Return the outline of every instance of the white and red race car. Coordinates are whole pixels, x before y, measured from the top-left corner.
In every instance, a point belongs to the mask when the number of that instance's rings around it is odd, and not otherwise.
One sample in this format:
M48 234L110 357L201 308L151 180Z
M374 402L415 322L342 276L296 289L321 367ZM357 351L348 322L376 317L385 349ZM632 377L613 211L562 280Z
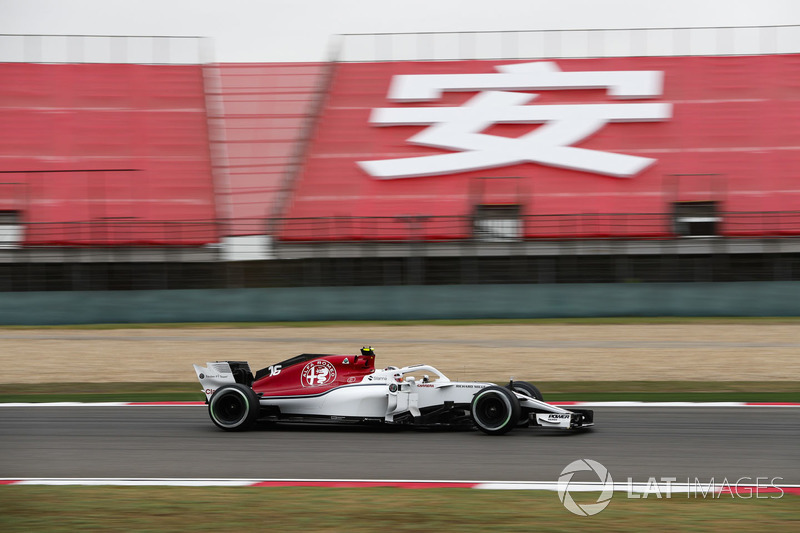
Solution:
M362 348L360 355L336 355L302 354L252 373L248 363L235 361L208 362L206 367L193 365L205 393L211 420L221 429L235 431L248 429L257 422L376 423L422 427L451 426L475 427L487 434L500 435L518 427L536 426L566 429L586 428L593 425L593 411L583 409L566 409L546 403L536 386L520 381L511 381L505 388L492 383L452 381L434 367L421 364L399 368L391 366L381 370L375 370L375 352L370 348Z

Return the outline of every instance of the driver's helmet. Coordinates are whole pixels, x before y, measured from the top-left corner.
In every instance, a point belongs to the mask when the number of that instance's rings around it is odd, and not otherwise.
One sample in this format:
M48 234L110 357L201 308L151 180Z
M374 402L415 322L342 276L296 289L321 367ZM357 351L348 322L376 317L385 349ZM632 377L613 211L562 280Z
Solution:
M398 367L393 366L389 366L384 369L385 371L389 371L394 370L399 372L393 372L392 377L395 382L401 383L402 381L402 373L398 371Z

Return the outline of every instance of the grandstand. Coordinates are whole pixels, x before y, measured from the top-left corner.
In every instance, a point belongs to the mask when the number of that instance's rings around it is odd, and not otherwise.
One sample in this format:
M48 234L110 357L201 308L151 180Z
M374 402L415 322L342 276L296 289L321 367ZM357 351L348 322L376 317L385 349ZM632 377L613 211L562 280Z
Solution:
M202 39L121 37L4 36L18 56L0 58L0 122L0 268L4 290L119 289L417 284L800 280L800 189L796 186L800 157L800 27L772 27L343 36L336 56L328 63L219 64L204 56ZM427 83L440 92L411 95L413 86ZM590 115L569 115L580 108Z

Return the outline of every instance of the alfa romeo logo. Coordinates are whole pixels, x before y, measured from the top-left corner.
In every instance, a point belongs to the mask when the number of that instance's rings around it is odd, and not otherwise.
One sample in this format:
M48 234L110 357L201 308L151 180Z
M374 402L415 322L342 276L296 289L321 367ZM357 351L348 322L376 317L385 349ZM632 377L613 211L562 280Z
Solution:
M591 516L597 514L607 507L610 502L614 489L613 480L606 467L596 461L589 459L579 459L566 466L562 471L558 480L558 492L559 498L566 509L577 515L584 516ZM595 472L601 483L599 487L602 491L595 503L583 504L576 503L570 493L570 485L575 472L590 471Z
M325 360L317 360L307 364L303 369L301 375L301 383L304 387L325 385L332 382L336 379L336 370L333 364Z

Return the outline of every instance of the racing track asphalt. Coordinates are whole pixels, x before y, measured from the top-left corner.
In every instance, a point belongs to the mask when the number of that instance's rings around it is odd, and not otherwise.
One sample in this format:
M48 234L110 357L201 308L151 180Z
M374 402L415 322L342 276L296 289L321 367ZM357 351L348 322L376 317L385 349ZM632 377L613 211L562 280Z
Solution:
M524 428L501 437L490 437L476 431L387 430L379 428L284 426L280 429L261 428L247 433L221 432L209 421L205 407L136 407L0 407L0 477L247 478L443 480L554 481L566 465L579 458L590 458L604 463L616 482L647 481L649 477L675 477L678 481L722 479L781 477L784 484L800 484L800 408L739 407L639 408L607 407L595 408L597 428L577 434Z

